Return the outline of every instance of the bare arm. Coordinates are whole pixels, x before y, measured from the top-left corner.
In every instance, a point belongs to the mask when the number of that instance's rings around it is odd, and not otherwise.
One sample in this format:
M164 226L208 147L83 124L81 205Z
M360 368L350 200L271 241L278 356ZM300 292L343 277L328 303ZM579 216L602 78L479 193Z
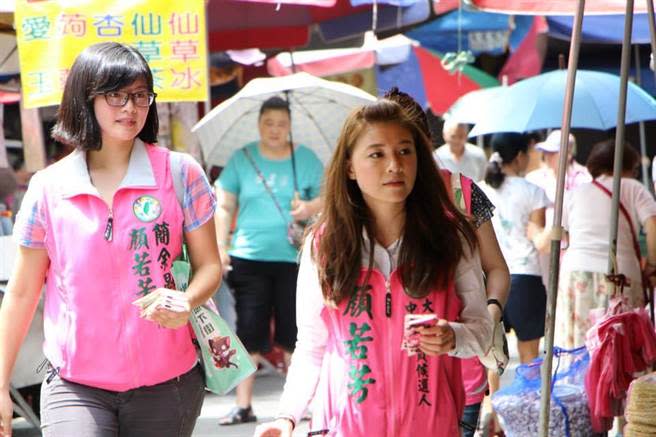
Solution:
M230 243L229 238L230 234L230 230L235 212L237 208L237 196L218 187L215 188L217 199L217 208L215 214L216 234L221 258L224 268L228 266L230 262L227 252L227 248Z
M488 299L495 299L505 306L509 292L510 280L509 271L495 235L494 228L489 220L480 225L476 232L479 244L479 249L482 267L486 277L486 293ZM495 322L500 321L503 314L498 306L489 304L488 309Z
M656 216L651 216L646 220L644 224L644 228L646 236L647 250L647 263L656 265Z
M649 280L652 286L656 285L656 216L651 216L644 222L644 228L646 236L647 250L647 263L644 274Z
M0 389L4 389L9 387L12 372L19 349L28 331L38 303L49 263L49 259L45 249L33 249L19 246L13 271L0 310Z
M187 324L192 310L208 301L219 287L222 275L222 268L217 246L214 220L209 220L194 231L185 232L185 238L193 273L192 279L184 293L176 292L183 294L189 305L186 311L174 311L163 308L157 308L151 313L147 314L146 318L166 328L177 329Z
M215 225L212 220L208 220L205 224L190 232L185 232L185 237L192 269L193 273L193 277L185 293L188 297L191 308L194 308L203 304L212 296L219 287L222 275L222 268L215 236L216 236Z
M49 263L49 259L45 249L32 249L19 246L13 272L7 288L0 310L0 431L6 435L11 435L12 413L13 406L9 394L11 376L19 350L27 334L38 303Z
M532 211L530 214L527 229L527 236L534 244L538 251L543 252L549 248L550 236L549 230L545 230L545 212L546 208L542 207Z

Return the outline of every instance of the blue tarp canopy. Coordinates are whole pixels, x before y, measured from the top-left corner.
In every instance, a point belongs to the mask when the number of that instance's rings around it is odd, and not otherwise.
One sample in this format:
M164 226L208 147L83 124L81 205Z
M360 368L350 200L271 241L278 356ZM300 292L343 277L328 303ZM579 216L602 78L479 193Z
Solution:
M594 15L592 16L584 16L581 38L583 43L594 43L621 44L623 39L624 25L624 15ZM550 36L561 39L569 40L571 36L573 24L573 17L569 16L547 16ZM646 44L650 43L649 27L647 14L635 14L633 22L632 39L632 44Z
M406 33L409 38L419 41L422 46L438 52L453 52L458 50L458 36L460 32L460 49L465 50L470 50L475 54L485 53L498 54L504 53L509 43L513 50L519 45L528 32L533 21L533 16L516 16L512 17L506 14L501 14L472 11L465 9L450 12L426 24L417 27ZM514 20L515 27L511 34L510 30L511 20Z
M378 2L384 4L378 9L377 22L377 30L388 30L407 26L425 21L430 18L432 4L429 0L395 1L388 1ZM323 39L328 42L338 41L342 39L366 32L372 28L372 8L359 13L334 19L323 21L318 25ZM352 1L353 4L365 4L370 2L362 1ZM401 6L393 5L398 2Z

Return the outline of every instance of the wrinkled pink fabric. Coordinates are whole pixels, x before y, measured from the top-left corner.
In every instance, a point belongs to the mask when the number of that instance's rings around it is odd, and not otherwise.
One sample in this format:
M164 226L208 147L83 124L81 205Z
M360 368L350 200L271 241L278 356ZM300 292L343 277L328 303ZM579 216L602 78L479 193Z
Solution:
M386 283L383 274L374 270L370 278L371 311L358 311L350 302L343 302L336 308L325 307L321 314L330 334L326 348L319 385L316 392L310 429L314 431L325 430L327 436L351 437L388 436L415 436L450 437L460 435L459 423L464 407L464 391L461 378L460 359L448 356L428 357L422 354L411 356L400 350L403 334L404 318L407 313L435 313L439 317L453 322L457 319L461 305L452 284L447 290L435 290L424 299L412 299L405 294L397 271L393 272L390 279L391 302L386 302ZM353 385L359 372L364 383L360 386ZM363 283L366 272L363 268L358 283ZM367 297L361 294L357 301L366 302ZM386 308L391 309L391 316L387 316Z
M473 358L463 359L461 363L462 375L466 397L465 405L474 405L482 402L485 396L488 387L487 380L487 372L485 368L477 357L471 357ZM472 187L473 181L469 178L461 174L460 179L465 207L465 211L461 211L469 216L471 215L471 205ZM441 168L440 173L450 196L453 202L455 196L453 192L451 177L452 173L447 169Z
M588 331L586 343L591 355L591 362L585 381L588 396L593 428L595 432L603 432L611 429L614 416L623 415L623 406L628 388L636 372L644 371L656 361L656 334L646 310L642 308L611 315L599 321Z
M74 172L73 161L67 158L43 171L51 184L45 192L47 227L45 245L51 262L47 273L44 319L44 354L63 378L70 381L112 391L126 391L137 387L157 384L182 374L193 367L197 358L188 327L164 329L140 317L138 308L131 304L143 292L167 285L172 262L182 251L183 213L175 194L169 164L169 151L161 147L145 145L154 178L153 184L144 185L129 184L118 190L113 198L113 239L108 242L103 236L110 210L92 186L73 186L66 178ZM155 219L138 219L135 204L145 196L156 200L162 210ZM155 238L155 225L168 227L168 234Z

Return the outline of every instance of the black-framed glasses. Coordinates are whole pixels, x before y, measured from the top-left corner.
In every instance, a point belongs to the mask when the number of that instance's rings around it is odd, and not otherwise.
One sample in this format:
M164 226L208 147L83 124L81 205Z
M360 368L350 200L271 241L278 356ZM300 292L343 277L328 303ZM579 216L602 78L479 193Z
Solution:
M108 105L116 107L122 107L127 104L127 100L131 98L135 106L145 108L150 106L153 102L157 94L145 91L141 91L133 93L129 93L121 91L111 91L103 94Z

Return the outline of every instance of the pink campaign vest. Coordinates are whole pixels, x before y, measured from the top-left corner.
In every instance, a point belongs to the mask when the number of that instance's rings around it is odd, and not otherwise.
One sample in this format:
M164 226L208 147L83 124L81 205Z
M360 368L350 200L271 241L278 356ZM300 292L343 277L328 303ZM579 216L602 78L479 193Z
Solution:
M45 354L63 379L112 391L126 391L137 387L157 384L182 374L194 367L197 358L188 327L173 330L162 328L139 317L139 310L131 302L158 287L174 287L170 271L172 262L181 252L183 228L183 214L172 183L168 150L139 142L134 145L127 176L113 199L113 229L111 242L105 238L109 209L88 180L84 153L76 152L44 171L49 184L45 189L46 247L51 263L47 274L44 318Z
M454 322L460 313L461 305L452 284L447 290L436 290L423 299L410 298L405 294L397 270L392 273L388 285L380 271L373 270L368 287L361 287L354 297L335 308L323 307L322 317L330 333L322 366L320 382L317 388L310 430L316 431L327 430L323 435L345 437L386 436L413 436L450 437L460 435L459 422L463 412L464 394L461 379L459 359L447 356L431 357L421 354L410 357L401 348L404 316L409 313L434 313L441 317ZM358 283L362 284L366 276L366 269L362 269Z
M473 405L482 402L488 387L487 378L487 372L485 368L477 357L462 359L462 375L466 396L465 405ZM460 193L458 193L458 187L454 186L452 180L453 174L448 170L444 169L440 169L441 174L450 195L456 206L465 214L471 215L471 206L472 180L460 174Z

